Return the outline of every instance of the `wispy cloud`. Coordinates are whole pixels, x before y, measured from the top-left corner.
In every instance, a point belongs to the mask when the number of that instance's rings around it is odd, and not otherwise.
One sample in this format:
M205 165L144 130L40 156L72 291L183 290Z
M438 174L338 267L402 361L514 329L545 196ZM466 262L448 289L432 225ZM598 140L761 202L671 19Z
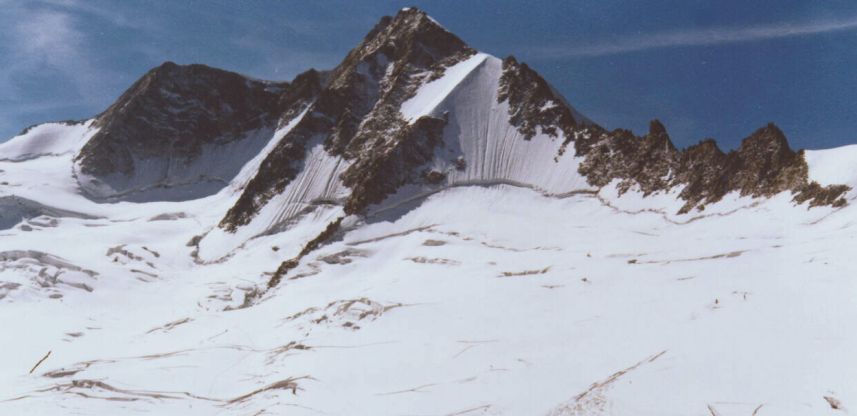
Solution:
M543 47L531 51L537 57L557 57L561 58L615 55L662 48L715 45L805 36L817 34L857 29L857 16L851 18L800 23L784 23L747 27L725 27L706 29L697 29L651 34L645 34L584 44L572 44Z
M51 113L42 117L57 117L54 113L66 113L61 109L74 108L71 114L58 117L82 116L81 110L100 107L104 105L106 91L116 82L117 74L112 70L99 63L100 53L92 46L91 31L87 30L83 17L87 6L79 7L81 3L71 0L51 0L28 3L22 3L0 0L4 12L0 18L0 23L5 29L0 36L0 113L0 142L12 131L16 131L25 125L33 122L34 114ZM100 24L109 18L115 26L122 22L119 15L107 16L97 16Z
M40 0L44 5L59 9L63 11L80 15L88 15L96 18L120 28L129 29L143 29L152 30L156 21L146 16L136 16L132 18L125 14L110 7L103 7L93 2L89 2L81 0Z
M14 36L13 51L15 55L14 64L23 69L44 64L57 68L71 65L70 69L79 69L83 62L82 56L83 35L73 25L71 16L60 12L44 10L27 13L15 26L13 32Z

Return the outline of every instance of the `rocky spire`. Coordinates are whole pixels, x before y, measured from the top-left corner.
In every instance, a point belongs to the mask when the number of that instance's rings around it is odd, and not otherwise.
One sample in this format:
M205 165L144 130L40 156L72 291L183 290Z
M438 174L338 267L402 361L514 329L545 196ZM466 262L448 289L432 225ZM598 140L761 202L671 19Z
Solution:
M724 175L728 177L730 188L737 190L743 195L762 196L770 196L783 191L793 189L805 182L808 175L808 168L802 157L802 152L795 152L791 149L785 136L779 128L772 123L759 129L743 140L737 151L730 153Z

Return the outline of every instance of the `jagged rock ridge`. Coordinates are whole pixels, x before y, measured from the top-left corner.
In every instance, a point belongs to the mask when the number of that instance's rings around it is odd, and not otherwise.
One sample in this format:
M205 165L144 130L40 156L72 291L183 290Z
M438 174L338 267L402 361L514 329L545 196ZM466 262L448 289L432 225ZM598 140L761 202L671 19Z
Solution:
M408 7L393 17L384 17L334 70L328 72L308 71L287 84L258 81L200 65L180 66L168 63L149 72L95 121L100 130L84 147L77 158L85 191L119 198L140 188L177 186L176 181L193 181L198 172L191 166L203 149L243 142L242 147L257 152L270 136L257 140L247 138L250 131L280 128L296 122L269 152L219 225L231 232L249 223L272 198L278 195L304 171L311 151L320 146L324 152L311 154L338 160L320 175L330 175L328 188L347 187L347 193L330 191L320 201L343 205L345 214L359 213L408 184L445 186L449 172L431 167L444 143L449 120L442 113L408 120L402 116L402 106L423 86L441 78L449 68L474 56L477 52L418 9ZM601 188L616 180L621 194L636 186L646 195L682 186L679 197L686 201L680 214L715 202L734 190L744 196L765 197L791 190L797 203L842 206L846 185L821 186L808 180L808 169L801 152L792 151L780 130L771 124L747 138L739 149L724 154L710 138L681 151L674 146L661 122L653 121L649 133L639 138L627 130L608 131L582 116L533 69L511 56L503 60L496 93L496 103L508 105L508 121L526 141L562 140L553 161L572 156L580 159L577 171L591 187ZM187 191L185 197L196 197L213 192L226 184L229 173L205 178L206 173L195 179L216 182L202 193ZM454 163L457 170L464 170L470 161L459 155ZM128 180L144 171L143 180ZM147 160L167 160L153 166ZM568 147L573 145L574 155L566 155ZM104 183L110 186L106 193L99 188Z
M685 213L694 208L702 210L706 204L720 201L727 193L735 191L743 196L769 197L781 192L792 191L796 203L810 202L810 206L828 205L839 206L846 204L843 194L850 188L844 185L832 185L825 187L808 180L808 167L803 157L803 151L793 151L781 130L773 124L761 128L745 139L737 150L724 153L711 138L683 150L676 149L662 124L654 119L646 136L636 137L628 131L601 132L598 139L584 152L585 159L579 168L591 184L600 187L619 179L618 189L622 194L636 184L645 195L683 185L680 197L687 202L678 213Z

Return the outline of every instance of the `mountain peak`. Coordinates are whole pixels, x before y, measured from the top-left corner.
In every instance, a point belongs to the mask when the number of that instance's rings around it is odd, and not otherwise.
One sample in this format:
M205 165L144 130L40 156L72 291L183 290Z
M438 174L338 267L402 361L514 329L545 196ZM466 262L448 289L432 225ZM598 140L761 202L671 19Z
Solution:
M220 69L201 64L193 64L181 65L171 61L166 61L161 64L151 69L143 76L141 80L157 81L162 82L179 82L179 80L192 78L209 79L235 77L240 75ZM150 85L145 83L140 86L147 87Z
M432 25L440 28L446 30L443 26L424 11L415 7L407 7L400 9L393 19L393 20L404 19L408 20L416 26L423 25Z
M179 67L179 65L172 61L167 60L169 61L165 61L160 65L159 66L154 68L153 70L157 71L162 70L171 70L175 68Z
M741 153L747 154L754 153L769 153L773 155L784 156L793 156L795 153L791 148L785 135L774 123L768 123L767 125L757 130L752 134L743 140L738 150Z
M149 71L129 88L115 103L97 117L95 123L100 129L82 148L76 159L81 175L83 189L91 196L99 198L124 198L144 189L175 188L176 182L197 183L207 175L216 173L218 178L233 175L234 168L206 173L194 172L190 166L210 149L243 142L248 150L257 147L244 142L250 132L269 128L279 115L280 95L288 85L252 80L239 74L202 65L178 65L169 61ZM221 179L203 179L210 184L199 188L199 193L186 189L167 198L199 197L215 191ZM240 157L236 157L235 164L241 163Z
M417 65L427 65L444 57L464 49L471 49L461 39L447 30L423 11L416 8L404 8L393 17L385 16L379 22L367 35L363 42L356 50L360 51L364 57L377 51L381 51L392 60L405 58Z
M657 119L654 119L650 121L649 131L649 135L653 136L660 135L666 135L667 133L665 126L663 125L661 121Z

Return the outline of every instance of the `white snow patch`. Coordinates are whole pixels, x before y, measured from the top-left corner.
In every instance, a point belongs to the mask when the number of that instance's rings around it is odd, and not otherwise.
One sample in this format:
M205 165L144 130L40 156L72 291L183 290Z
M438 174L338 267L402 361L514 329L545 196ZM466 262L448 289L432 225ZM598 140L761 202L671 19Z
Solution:
M444 132L445 145L436 156L435 169L447 172L448 182L452 184L506 181L535 188L545 193L558 194L593 189L577 171L582 158L575 157L571 151L559 157L559 150L565 139L561 132L556 138L538 131L529 141L509 121L509 102L497 103L497 97L502 69L502 61L494 57L485 57L433 108L436 113L448 112L448 123ZM456 168L455 163L460 156L467 165L464 169Z
M547 100L542 106L539 111L542 112L543 112L552 108L556 107L556 103L554 101L550 100Z
M79 124L68 125L63 123L46 123L32 127L26 133L13 138L0 145L0 161L21 161L46 156L55 156L76 153L98 129L90 129L94 120L89 120Z
M830 149L820 150L806 150L804 156L809 168L809 174L810 180L815 181L823 186L839 184L847 185L857 189L857 145L849 145Z
M477 53L469 58L453 65L445 70L444 75L440 78L422 85L418 90L415 95L403 103L400 110L404 118L412 123L420 117L433 114L433 110L451 93L466 76L488 58L489 55L482 53Z

